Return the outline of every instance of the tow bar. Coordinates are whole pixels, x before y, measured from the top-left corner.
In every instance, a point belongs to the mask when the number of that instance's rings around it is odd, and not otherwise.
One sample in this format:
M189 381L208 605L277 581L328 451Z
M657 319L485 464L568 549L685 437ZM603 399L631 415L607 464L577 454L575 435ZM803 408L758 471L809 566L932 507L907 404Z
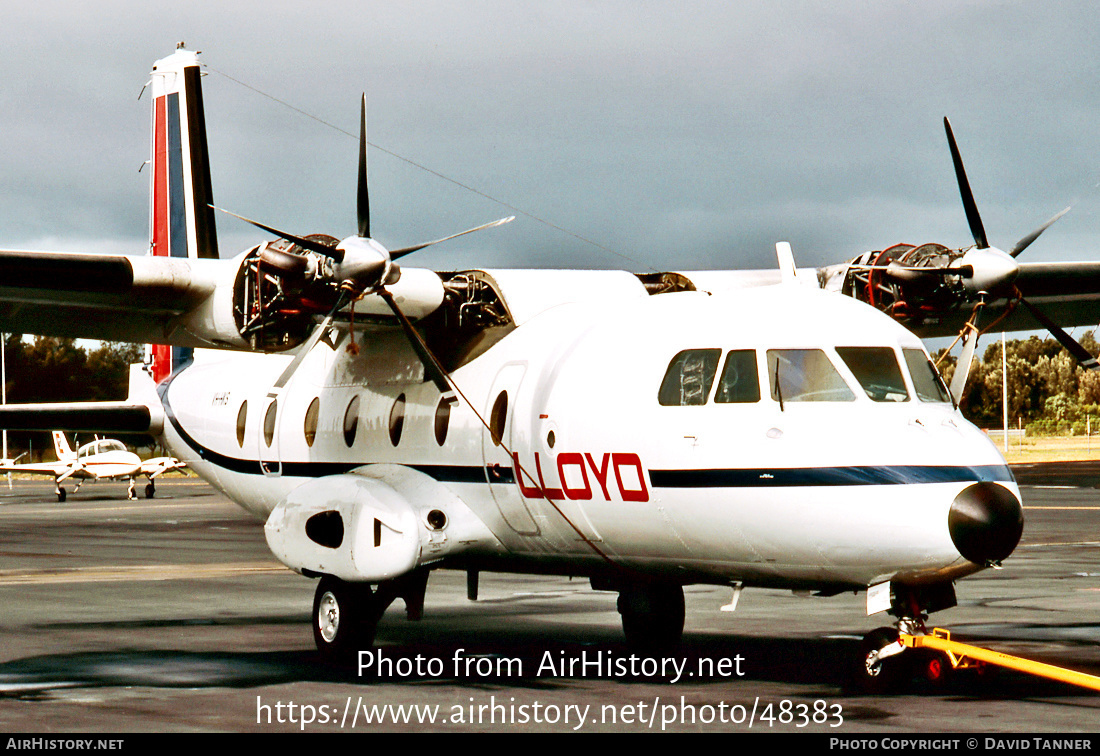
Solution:
M911 635L900 632L899 639L904 646L912 648L928 648L944 652L953 668L962 668L975 667L979 663L993 664L1029 674L1059 681L1100 692L1100 677L1095 676L966 644L951 640L950 631L934 627L928 635Z

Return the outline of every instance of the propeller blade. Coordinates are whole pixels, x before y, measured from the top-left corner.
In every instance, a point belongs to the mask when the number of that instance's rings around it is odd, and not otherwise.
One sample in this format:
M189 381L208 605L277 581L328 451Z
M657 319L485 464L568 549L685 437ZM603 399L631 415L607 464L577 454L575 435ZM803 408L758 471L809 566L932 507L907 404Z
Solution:
M957 408L961 401L973 360L980 334L978 325L985 301L981 300L975 307L969 320L965 325L961 334L963 341L963 347L949 389L954 403Z
M963 337L964 341L963 349L957 364L950 386L950 393L957 407L961 401L962 396L972 364L978 340L978 331L968 329L968 333Z
M1048 228L1070 211L1071 207L1067 207L1058 213L1036 230L1021 239L1013 248L1009 253L1012 257L1016 257L1028 247L1032 243Z
M1078 342L1058 325L1051 320L1036 307L1022 297L1020 301L1030 311L1037 321L1045 327L1063 347L1067 349L1082 367L1091 370L1100 370L1100 362Z
M359 153L359 162L357 200L358 236L366 238L370 238L369 203L367 176L367 153L366 118L366 97L364 92L362 97L361 108L361 123Z
M414 328L409 320L394 300L392 294L384 288L380 288L377 293L387 304L398 319L408 340L424 366L426 373L442 394L447 394L453 390L443 368L427 346L420 335Z
M970 185L967 179L959 150L948 119L944 117L944 123L962 200L967 219L975 242L979 249L985 249L989 246L985 232Z
M483 225L432 241L412 246L389 251L390 260L395 260L403 256L432 245L478 231L507 224L515 219L515 216L510 216Z
M341 262L344 256L343 251L300 237L292 235L211 204L209 207L236 218L293 243L303 248L332 259L337 262Z
M285 386L305 358L309 354L331 326L336 313L347 301L346 294L341 294L326 317L313 331L307 341L302 344L293 360L284 370L269 391L268 396L276 396Z

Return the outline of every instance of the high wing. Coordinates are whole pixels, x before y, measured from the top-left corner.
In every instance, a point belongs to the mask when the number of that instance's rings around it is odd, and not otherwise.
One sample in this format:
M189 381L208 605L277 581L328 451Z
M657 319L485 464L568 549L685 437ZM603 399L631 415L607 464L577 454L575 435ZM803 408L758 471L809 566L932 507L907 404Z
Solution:
M10 333L24 333L144 343L167 343L191 347L214 346L213 340L200 329L186 327L186 320L217 290L217 276L224 266L221 261L176 259L162 257L1 250L0 263L0 330Z

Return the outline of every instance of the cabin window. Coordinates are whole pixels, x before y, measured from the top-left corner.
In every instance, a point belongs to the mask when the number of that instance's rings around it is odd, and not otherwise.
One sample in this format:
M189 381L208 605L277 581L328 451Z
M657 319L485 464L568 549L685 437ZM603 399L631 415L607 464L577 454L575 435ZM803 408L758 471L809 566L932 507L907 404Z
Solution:
M242 403L236 419L236 436L240 447L243 448L245 437L247 414L247 400L242 402Z
M950 394L937 370L923 350L917 349L903 349L903 355L907 366L912 377L918 399L925 402L951 403Z
M394 447L398 446L402 435L405 412L406 399L405 394L401 393L397 398L392 406L389 421L389 435L391 442Z
M439 446L443 446L446 440L449 427L449 422L451 411L452 401L451 397L442 397L437 407L434 424L434 430L436 441Z
M360 401L358 394L351 399L345 412L343 424L343 435L346 444L349 448L353 446L355 439L358 425Z
M508 396L506 391L501 391L496 400L492 409L490 417L490 430L492 441L494 446L498 446L502 443L507 418L508 402Z
M308 406L305 416L304 423L304 434L307 446L312 447L316 437L318 424L319 408L319 398L315 397Z
M855 400L855 396L824 352L819 349L779 349L766 351L771 395L774 400L782 402L847 402Z
M714 397L715 403L753 403L760 401L760 393L756 354L755 350L733 350L728 354Z
M889 347L837 347L836 351L860 384L869 398L877 402L904 402L910 400L900 367L893 349Z
M666 372L659 391L659 404L663 406L696 406L705 404L714 380L721 354L721 349L696 349L682 351L673 358Z
M263 425L263 433L266 446L270 447L272 445L275 431L277 411L277 400L273 400L269 405L265 414Z

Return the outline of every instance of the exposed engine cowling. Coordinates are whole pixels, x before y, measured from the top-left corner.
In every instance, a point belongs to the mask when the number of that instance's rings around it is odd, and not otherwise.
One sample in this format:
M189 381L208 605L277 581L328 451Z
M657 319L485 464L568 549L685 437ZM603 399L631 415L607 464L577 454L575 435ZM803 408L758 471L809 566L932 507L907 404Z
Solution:
M413 570L461 553L475 547L494 551L501 548L499 543L466 505L444 486L424 473L399 465L370 465L345 474L328 476L307 482L292 492L271 513L264 528L267 542L275 557L295 571L315 575L331 575L350 582L379 582L396 578Z
M290 241L278 240L260 245L246 254L234 283L234 319L240 335L256 350L281 351L296 346L308 337L315 323L316 316L328 314L339 298L339 287L332 270L332 260L303 249ZM334 248L339 242L336 238L317 233L305 238Z
M966 280L973 275L972 269L958 265L964 256L964 251L951 249L939 244L931 243L918 246L899 244L880 251L868 252L845 266L841 292L882 310L905 324L919 324L927 318L938 318L946 312L957 309L972 296Z

